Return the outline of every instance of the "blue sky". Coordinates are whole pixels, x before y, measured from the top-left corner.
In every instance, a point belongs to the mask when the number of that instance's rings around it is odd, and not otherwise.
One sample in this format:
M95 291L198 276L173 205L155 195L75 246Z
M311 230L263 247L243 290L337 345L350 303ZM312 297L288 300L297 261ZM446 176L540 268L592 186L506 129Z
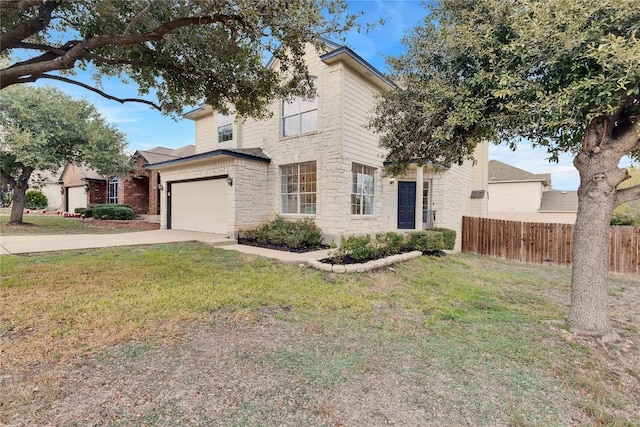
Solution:
M142 104L129 103L123 104L108 100L79 87L62 84L56 84L60 89L77 98L85 97L92 102L107 120L115 125L127 135L130 151L143 150L159 146L175 148L195 143L195 126L191 120L174 120ZM386 72L385 57L402 52L403 48L401 41L404 35L422 21L428 11L419 0L350 0L349 5L351 12L362 11L361 23L374 23L384 18L385 23L369 31L352 31L346 37L346 44L375 67ZM551 173L553 188L565 190L576 190L579 183L578 174L572 164L572 156L563 155L558 164L548 162L545 150L533 148L524 144L515 152L510 151L507 147L491 145L490 150L490 159L496 159L533 173ZM136 87L126 85L115 79L103 81L103 88L106 92L119 97L131 97L137 95ZM88 83L91 83L80 74L79 78Z

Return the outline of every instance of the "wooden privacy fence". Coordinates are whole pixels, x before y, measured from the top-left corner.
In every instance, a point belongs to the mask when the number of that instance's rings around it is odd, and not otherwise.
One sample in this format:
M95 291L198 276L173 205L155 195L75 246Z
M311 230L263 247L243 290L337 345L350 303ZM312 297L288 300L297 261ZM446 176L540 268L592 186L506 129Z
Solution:
M463 217L462 232L462 251L488 256L530 263L547 263L567 266L571 265L571 251L573 226L569 224L522 222L470 217ZM640 228L624 226L615 226L611 228L610 241L610 254L609 271L627 274L640 274Z

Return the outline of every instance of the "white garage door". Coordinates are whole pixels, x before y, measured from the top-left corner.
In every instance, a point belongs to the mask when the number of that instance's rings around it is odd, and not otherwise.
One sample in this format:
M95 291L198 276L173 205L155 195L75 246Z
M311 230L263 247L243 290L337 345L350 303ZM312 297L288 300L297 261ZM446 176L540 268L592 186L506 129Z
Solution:
M171 187L171 229L227 234L228 202L228 194L229 188L224 178L207 180L173 183Z
M75 208L87 208L87 196L85 192L85 187L84 186L80 187L67 187L68 208L68 212L73 213Z

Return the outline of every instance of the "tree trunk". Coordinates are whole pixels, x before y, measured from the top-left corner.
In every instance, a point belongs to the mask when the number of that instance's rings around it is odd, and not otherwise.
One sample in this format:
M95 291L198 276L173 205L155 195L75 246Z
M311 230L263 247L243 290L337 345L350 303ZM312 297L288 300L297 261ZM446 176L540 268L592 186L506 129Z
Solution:
M23 213L25 202L25 196L28 186L24 185L22 186L16 186L14 189L12 199L12 205L10 219L10 223L18 224L23 222Z
M608 290L610 227L611 214L616 205L616 187L628 176L626 170L617 168L622 155L614 147L616 142L606 136L606 123L590 140L587 134L582 150L573 161L580 174L580 186L578 190L579 205L574 229L572 249L572 281L570 310L567 320L568 325L573 332L596 337L604 343L618 341L620 338L613 328L610 320L608 304Z
M26 192L29 187L29 180L34 168L24 167L21 172L21 175L15 180L11 180L10 184L13 190L11 215L9 223L16 224L21 224L23 221L23 213L25 202L25 196Z

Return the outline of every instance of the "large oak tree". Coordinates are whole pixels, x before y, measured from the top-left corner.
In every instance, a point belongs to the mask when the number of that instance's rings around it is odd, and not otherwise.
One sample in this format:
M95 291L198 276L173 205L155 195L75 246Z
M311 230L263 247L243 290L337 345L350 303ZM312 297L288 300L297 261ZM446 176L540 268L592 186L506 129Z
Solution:
M103 173L124 173L131 167L129 157L125 153L126 142L124 135L113 126L108 124L92 105L85 100L76 100L54 88L46 87L17 86L0 91L0 175L13 191L10 223L22 223L26 189L29 187L29 181L34 171L55 170L68 163L86 164Z
M204 102L223 111L229 103L233 104L235 113L242 116L260 116L265 114L265 107L276 98L311 93L312 88L302 56L306 43L322 44L322 36L339 34L353 25L354 16L345 14L346 4L341 0L156 0L0 0L0 59L9 59L8 65L0 70L0 89L16 84L47 80L56 80L80 86L120 102L142 102L167 113L181 113L185 107ZM137 86L140 96L133 98L119 98L100 88L102 76L117 76ZM94 82L81 81L73 72L88 69L94 73ZM281 65L273 69L265 66L265 55L271 55Z
M474 147L483 140L507 144L513 148L523 139L547 148L551 160L556 160L560 151L575 154L574 164L580 174L579 205L573 241L571 305L567 321L572 331L595 336L605 342L620 339L611 324L608 307L609 220L614 207L640 197L640 186L618 189L619 184L629 177L628 171L618 166L622 156L640 157L640 4L635 0L509 0L441 0L432 7L423 24L405 38L406 53L389 60L391 78L398 84L398 90L385 92L380 98L371 125L382 135L381 144L389 150L389 159L395 162L392 172L400 173L416 158L445 164L458 163L471 158Z

